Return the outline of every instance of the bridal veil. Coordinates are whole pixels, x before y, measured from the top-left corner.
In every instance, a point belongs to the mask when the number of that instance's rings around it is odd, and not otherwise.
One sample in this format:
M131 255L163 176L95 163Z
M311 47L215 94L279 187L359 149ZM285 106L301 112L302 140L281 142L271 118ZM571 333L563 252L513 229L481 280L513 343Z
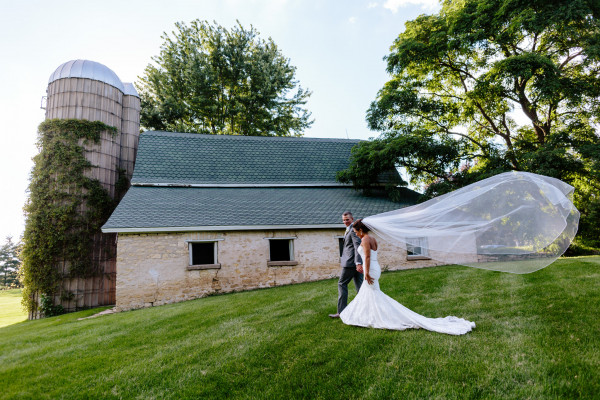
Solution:
M522 274L538 270L550 264L563 254L571 243L577 231L579 214L572 201L573 187L555 178L524 172L508 172L491 177L417 205L364 218L363 222L379 236L406 249L445 263L459 264L478 268Z

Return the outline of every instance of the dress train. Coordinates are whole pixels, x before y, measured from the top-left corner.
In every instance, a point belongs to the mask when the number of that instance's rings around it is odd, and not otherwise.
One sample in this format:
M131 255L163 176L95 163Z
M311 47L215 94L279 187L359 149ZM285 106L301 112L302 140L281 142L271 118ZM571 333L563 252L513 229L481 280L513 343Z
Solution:
M379 278L381 274L381 270L377 260L377 252L371 249L370 275L374 280L373 284L369 284L365 279L358 293L351 303L340 313L340 318L345 324L372 328L400 330L415 328L420 328L436 332L454 335L461 335L469 332L475 327L475 323L458 317L450 316L443 318L427 318L407 308L381 291L379 287ZM364 252L361 245L359 252L364 259Z

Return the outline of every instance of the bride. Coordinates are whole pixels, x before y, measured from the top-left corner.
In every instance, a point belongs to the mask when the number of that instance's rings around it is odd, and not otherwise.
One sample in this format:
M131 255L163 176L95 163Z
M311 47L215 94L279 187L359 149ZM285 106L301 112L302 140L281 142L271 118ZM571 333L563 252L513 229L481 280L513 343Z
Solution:
M451 316L443 318L427 318L410 310L382 292L379 287L379 278L381 274L381 269L377 259L378 244L374 237L369 235L370 229L359 219L353 224L353 228L357 235L362 241L358 251L362 257L365 280L358 293L351 303L340 313L341 320L348 325L386 329L403 330L411 328L421 328L432 331L454 335L461 335L471 331L475 327L475 323L464 319Z
M421 328L442 333L458 335L467 333L476 326L473 322L451 316L444 318L427 318L408 309L380 291L378 280L382 273L377 258L378 243L369 232L406 248L410 245L416 246L415 238L425 238L429 257L438 261L490 270L521 274L534 272L551 264L568 248L577 232L579 213L572 201L574 187L555 178L519 171L512 171L493 176L413 206L371 216L356 221L353 227L362 243L358 250L362 257L365 281L355 299L345 308L340 317L344 323L358 326L402 330L410 328Z

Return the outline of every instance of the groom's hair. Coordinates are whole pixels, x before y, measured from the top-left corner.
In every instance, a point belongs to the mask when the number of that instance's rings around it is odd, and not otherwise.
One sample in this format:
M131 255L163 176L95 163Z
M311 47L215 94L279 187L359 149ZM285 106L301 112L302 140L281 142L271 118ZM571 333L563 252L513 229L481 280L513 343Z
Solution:
M353 217L352 213L350 211L346 211L341 215L344 216L348 216Z

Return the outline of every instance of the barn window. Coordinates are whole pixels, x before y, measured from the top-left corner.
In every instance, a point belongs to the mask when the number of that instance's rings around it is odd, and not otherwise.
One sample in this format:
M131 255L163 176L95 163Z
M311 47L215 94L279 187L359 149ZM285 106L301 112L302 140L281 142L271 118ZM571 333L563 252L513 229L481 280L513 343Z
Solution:
M217 269L221 266L218 261L218 242L214 240L201 240L197 241L188 241L189 257L189 263L188 270L203 269Z
M339 253L340 257L341 257L343 253L344 243L344 237L338 237L339 247Z
M270 261L293 261L293 241L290 239L272 239L269 241L270 247Z
M415 238L407 238L407 259L409 260L429 258L427 238L425 237L417 237Z
M268 266L285 266L296 265L299 263L294 260L294 238L268 238L269 242L269 255Z

